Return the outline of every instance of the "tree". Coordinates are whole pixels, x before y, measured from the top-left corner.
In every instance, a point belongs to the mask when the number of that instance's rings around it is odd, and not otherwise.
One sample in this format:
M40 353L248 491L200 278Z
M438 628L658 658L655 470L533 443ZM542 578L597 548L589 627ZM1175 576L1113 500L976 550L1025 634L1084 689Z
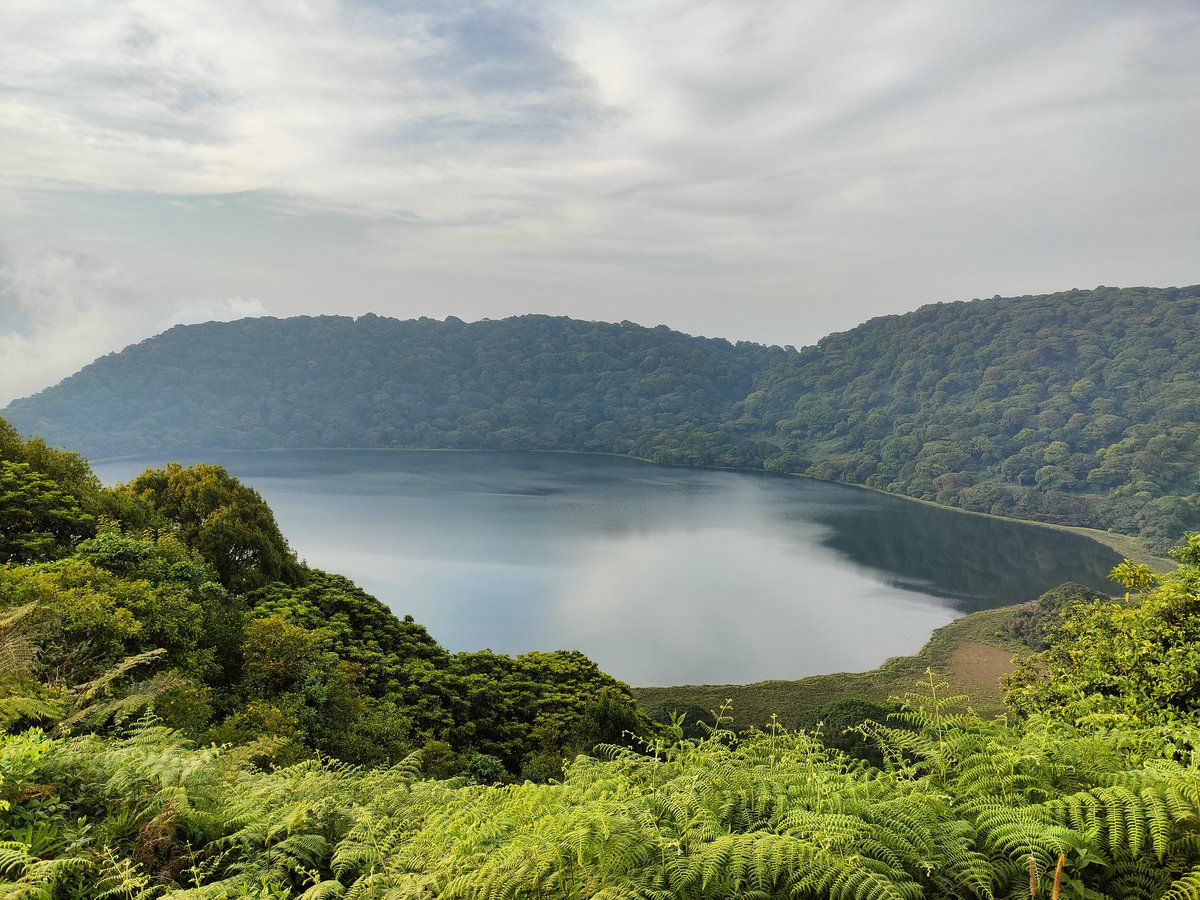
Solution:
M93 517L81 509L77 498L62 489L58 482L23 462L0 460L0 563L37 561L55 558L66 553L93 528Z
M1135 607L1105 600L1078 606L1049 637L1050 649L1019 661L1016 670L1006 678L1006 704L1023 716L1042 715L1093 728L1130 724L1194 722L1200 717L1200 565L1191 560L1200 550L1196 537L1190 535L1188 544L1174 552L1181 565Z
M198 551L215 570L226 587L239 593L276 581L297 585L305 582L304 572L280 531L271 510L259 493L228 474L222 466L201 464L186 468L177 463L171 463L164 469L148 470L121 489L125 493L149 502L166 521L176 529L184 543Z
M1111 580L1118 581L1125 589L1125 603L1129 602L1131 591L1143 592L1154 585L1157 581L1157 577L1148 565L1142 564L1136 564L1127 558L1111 570L1108 576Z

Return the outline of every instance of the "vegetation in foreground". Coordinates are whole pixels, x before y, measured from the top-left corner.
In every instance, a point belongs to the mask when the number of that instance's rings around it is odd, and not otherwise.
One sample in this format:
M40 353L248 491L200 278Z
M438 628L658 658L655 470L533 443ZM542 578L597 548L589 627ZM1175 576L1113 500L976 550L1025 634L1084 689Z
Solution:
M666 464L759 468L857 484L979 512L1135 534L1162 552L1183 533L1200 527L1200 288L1112 288L929 305L906 315L881 317L800 350L686 336L670 330L538 316L477 322L332 317L248 320L181 327L102 359L55 387L9 405L5 413L18 426L96 456L226 449L357 447L574 450L627 454Z
M524 659L446 658L415 623L389 619L344 579L296 566L261 499L212 466L151 472L116 492L99 489L79 459L0 430L0 550L0 885L0 896L62 898L509 898L676 897L929 898L1200 899L1200 534L1173 551L1179 567L1139 598L1087 600L1068 588L1007 619L1010 637L1035 649L1006 680L1009 717L985 721L931 672L887 708L859 711L858 726L729 730L725 713L693 739L678 718L656 733L634 715L628 692L569 655L540 654L533 675ZM562 768L527 769L539 753L523 757L520 784L500 755L465 750L543 740L540 759L572 750L585 749ZM460 743L434 739L394 760L428 719ZM1128 582L1147 588L1148 575L1130 564Z
M450 654L410 617L400 618L345 578L299 565L262 497L214 465L153 469L117 489L102 489L80 456L49 448L39 440L23 441L0 420L0 608L25 611L10 623L11 639L30 651L0 659L0 679L10 680L9 692L39 698L38 713L19 707L1 724L75 722L86 700L94 703L87 724L98 727L134 716L151 701L160 720L198 743L243 744L269 738L273 765L321 755L366 765L391 764L422 748L428 771L447 776L469 769L495 780L558 776L563 758L600 741L621 741L624 733L644 734L648 727L625 685L610 677L579 651L532 652L514 658L485 651Z

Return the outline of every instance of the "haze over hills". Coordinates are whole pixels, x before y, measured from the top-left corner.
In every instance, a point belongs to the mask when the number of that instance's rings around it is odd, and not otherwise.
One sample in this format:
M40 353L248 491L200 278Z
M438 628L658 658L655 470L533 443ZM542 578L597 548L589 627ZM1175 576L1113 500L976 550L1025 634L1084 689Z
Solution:
M930 305L908 314L878 318L800 351L684 335L667 329L537 316L478 322L332 317L246 320L180 327L98 360L58 385L9 406L3 413L19 429L97 457L139 453L324 446L579 450L630 454L669 464L737 466L816 475L985 512L1099 527L1140 535L1161 548L1200 523L1200 286L1181 288L1114 288Z

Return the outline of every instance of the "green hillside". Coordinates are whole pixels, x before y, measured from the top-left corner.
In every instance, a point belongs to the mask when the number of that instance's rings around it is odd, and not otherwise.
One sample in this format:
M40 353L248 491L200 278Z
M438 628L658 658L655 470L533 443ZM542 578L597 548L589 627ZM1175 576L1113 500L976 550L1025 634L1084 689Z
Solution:
M786 354L782 349L691 337L661 327L657 329L538 316L476 322L321 316L182 326L95 362L54 388L10 405L5 413L19 430L74 447L92 457L161 451L319 447L389 447L587 450L630 454L683 463L711 461L715 456L687 456L675 450L692 445L730 446L717 432L732 406L753 389L756 375ZM744 458L753 459L754 449L747 443Z
M327 317L182 326L99 360L53 388L11 404L4 413L19 428L98 457L150 452L345 446L374 447L580 450L629 454L668 464L763 468L861 484L976 511L1111 530L1140 536L1162 551L1182 532L1200 527L1200 286L1167 289L1117 288L931 305L905 315L878 318L800 351L687 336L670 330L538 316L479 322Z
M299 564L262 496L212 464L150 470L118 488L102 488L80 456L22 438L0 418L0 730L38 723L101 729L127 722L152 706L159 718L197 742L259 746L254 755L279 763L322 756L360 764L392 764L419 750L445 776L474 765L487 767L494 778L557 776L563 758L600 740L621 740L623 731L644 732L650 723L638 713L628 687L610 677L579 651L531 652L513 658L488 651L449 653L409 616L402 619L346 578Z
M932 305L906 315L876 319L777 362L746 406L745 416L795 454L789 465L817 477L853 482L983 512L1106 528L1143 536L1162 549L1185 530L1200 526L1200 287L1161 290L1102 288L1043 296Z

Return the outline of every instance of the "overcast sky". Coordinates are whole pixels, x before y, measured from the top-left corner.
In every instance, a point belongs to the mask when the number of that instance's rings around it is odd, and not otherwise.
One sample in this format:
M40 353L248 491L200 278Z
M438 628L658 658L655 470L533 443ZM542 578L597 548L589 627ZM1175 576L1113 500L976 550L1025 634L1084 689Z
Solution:
M1183 285L1200 280L1200 2L733 0L726 2L246 2L242 0L3 0L0 23L0 404L54 383L93 359L185 321L327 313L480 318L535 312L666 325L691 333L801 346L870 318L936 301L1113 285Z

